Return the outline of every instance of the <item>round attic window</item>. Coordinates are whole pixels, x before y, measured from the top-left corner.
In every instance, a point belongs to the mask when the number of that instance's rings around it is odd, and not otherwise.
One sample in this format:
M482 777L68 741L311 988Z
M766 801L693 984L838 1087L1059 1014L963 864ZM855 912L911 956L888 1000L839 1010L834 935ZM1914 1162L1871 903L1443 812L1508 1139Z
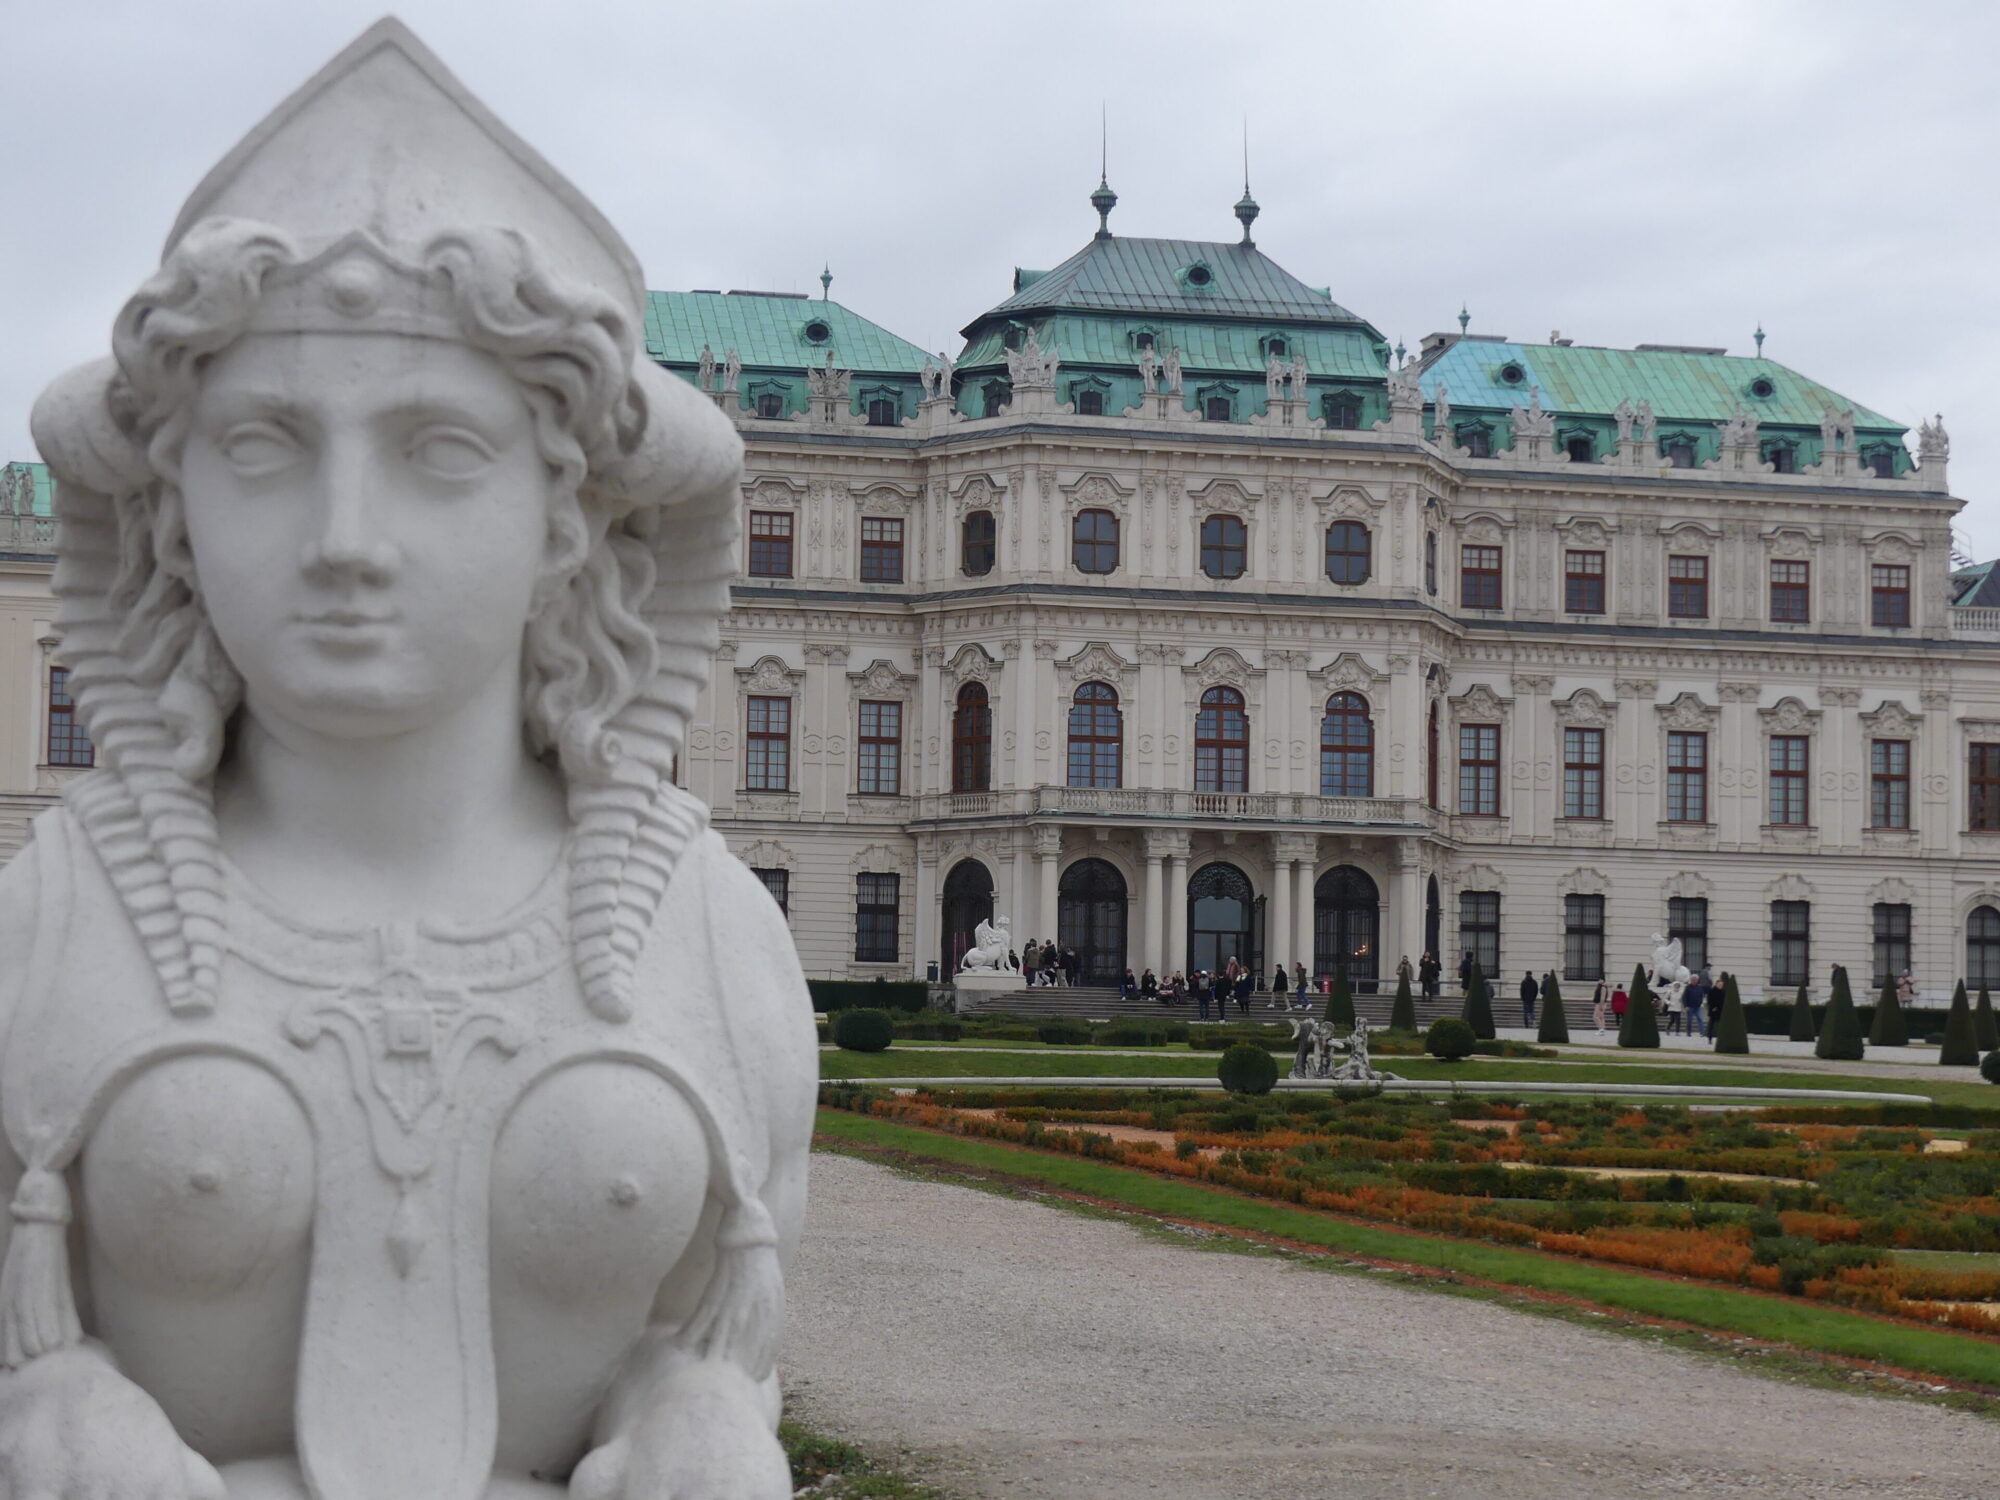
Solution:
M1188 269L1185 280L1192 286L1207 286L1212 279L1212 274L1206 266L1196 265Z
M1499 372L1500 377L1503 382L1512 385L1518 385L1526 379L1526 373L1523 367L1517 363L1510 362L1502 367Z
M1767 399L1775 395L1775 383L1767 377L1758 377L1751 382L1749 389L1751 395L1759 399Z
M807 324L804 330L805 336L812 343L824 343L831 337L831 331L829 325L823 321L815 320Z

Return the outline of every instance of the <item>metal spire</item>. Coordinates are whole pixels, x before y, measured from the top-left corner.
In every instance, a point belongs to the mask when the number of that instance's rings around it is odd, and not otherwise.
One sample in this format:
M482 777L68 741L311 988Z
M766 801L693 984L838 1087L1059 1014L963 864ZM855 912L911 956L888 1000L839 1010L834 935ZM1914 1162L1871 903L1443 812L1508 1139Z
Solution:
M822 286L822 300L830 300L830 285L833 278L830 271L830 264L823 262L823 269L819 279Z
M1246 113L1243 123L1243 144L1244 188L1243 197L1235 206L1234 212L1242 226L1243 231L1240 245L1247 247L1255 246L1250 230L1259 213L1259 207L1251 194L1249 176Z
M1099 186L1091 195L1089 200L1100 217L1100 225L1095 237L1099 239L1107 239L1113 237L1108 227L1109 214L1118 202L1118 195L1108 186L1108 110L1101 100L1101 169Z
M1470 318L1466 305L1462 303L1461 310L1458 316L1458 321L1461 328L1461 334L1465 333L1469 326Z
M1761 357L1762 350L1766 336L1765 332L1761 327L1761 320L1755 330L1754 337L1758 357Z

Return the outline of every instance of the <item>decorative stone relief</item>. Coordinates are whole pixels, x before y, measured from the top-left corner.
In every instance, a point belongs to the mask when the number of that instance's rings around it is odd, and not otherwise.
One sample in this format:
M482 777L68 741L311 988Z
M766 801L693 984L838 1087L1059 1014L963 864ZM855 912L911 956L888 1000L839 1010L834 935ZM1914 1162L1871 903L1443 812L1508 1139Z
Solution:
M1072 516L1082 509L1103 509L1112 511L1125 521L1130 518L1133 491L1108 474L1090 472L1062 489L1066 499L1066 514Z
M1785 735L1816 734L1821 716L1820 710L1808 710L1797 697L1787 696L1774 706L1757 711L1767 732Z
M1885 699L1876 710L1859 715L1868 738L1901 739L1914 739L1922 729L1922 719L1909 713L1899 700Z
M1788 560L1810 560L1815 554L1817 542L1813 535L1802 529L1782 526L1763 533L1767 554L1770 558Z
M1121 697L1136 679L1139 666L1120 657L1116 651L1103 642L1091 642L1072 656L1057 663L1059 679L1071 693L1082 682L1101 681L1112 683L1120 689Z
M1513 700L1500 697L1485 683L1473 685L1461 696L1447 700L1455 723L1488 723L1504 721L1510 712Z
M1790 872L1767 884L1764 888L1765 901L1810 901L1814 899L1814 887L1803 877L1795 872Z
M1188 492L1194 514L1199 517L1220 513L1233 515L1247 520L1255 515L1261 496L1253 493L1233 479L1215 477L1196 489L1190 479Z
M885 659L876 659L862 672L847 674L853 696L875 699L899 699L906 702L914 696L918 679L903 672Z
M798 865L795 855L787 845L771 839L761 839L747 846L738 852L738 857L749 867L761 869L780 869L796 873Z
M1556 885L1556 892L1559 896L1603 894L1611 890L1611 882L1602 871L1589 867L1580 866L1569 871L1559 878Z
M1321 698L1343 690L1371 694L1385 690L1391 679L1389 674L1373 668L1357 653L1349 651L1341 653L1319 669L1308 674Z
M743 692L764 696L789 694L798 691L804 683L805 674L802 670L790 667L774 655L765 655L749 668L739 668L736 672Z
M1604 728L1610 725L1616 710L1616 703L1608 703L1590 688L1578 688L1566 699L1557 701L1552 705L1557 723L1560 727L1593 728Z
M998 680L1002 664L988 654L984 647L976 643L967 643L953 656L946 668L948 682L955 688L969 682L978 682L990 686Z
M1710 899L1714 893L1713 882L1706 876L1698 872L1684 870L1677 873L1662 886L1662 896L1671 899Z
M1721 708L1705 704L1696 693L1683 691L1669 704L1655 706L1661 729L1669 731L1696 732L1713 732L1719 723Z
M1188 687L1197 694L1212 686L1227 685L1246 691L1260 684L1265 674L1262 668L1252 667L1234 648L1218 647L1208 652L1200 661L1182 668Z

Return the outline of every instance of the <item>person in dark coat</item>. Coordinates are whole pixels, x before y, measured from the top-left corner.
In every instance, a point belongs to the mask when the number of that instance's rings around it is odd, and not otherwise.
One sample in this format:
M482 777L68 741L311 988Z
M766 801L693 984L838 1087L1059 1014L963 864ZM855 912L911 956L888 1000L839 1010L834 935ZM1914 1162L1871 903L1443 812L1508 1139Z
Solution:
M1120 986L1122 997L1128 1000L1134 998L1137 992L1138 985L1133 972L1128 968L1124 972Z
M1421 957L1418 968L1421 992L1425 999L1438 999L1441 966L1435 955L1427 949Z
M1210 1001L1212 990L1212 981L1207 971L1198 969L1192 979L1192 984L1197 1002L1199 1019L1205 1022L1209 1019Z
M1531 971L1525 973L1519 989L1524 1019L1523 1025L1532 1028L1535 1024L1534 1008L1539 995L1539 986Z
M1143 970L1140 981L1139 991L1142 998L1155 1001L1159 999L1160 988L1158 979L1153 970L1149 967Z
M1462 991L1469 988L1470 979L1473 960L1471 952L1467 949L1463 954L1458 970L1458 975Z

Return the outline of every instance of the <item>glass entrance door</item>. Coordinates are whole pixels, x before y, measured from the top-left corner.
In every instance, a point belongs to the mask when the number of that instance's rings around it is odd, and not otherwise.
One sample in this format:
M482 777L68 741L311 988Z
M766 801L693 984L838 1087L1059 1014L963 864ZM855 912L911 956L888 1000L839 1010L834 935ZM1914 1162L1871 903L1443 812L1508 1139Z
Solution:
M1315 975L1331 975L1344 966L1354 992L1374 994L1378 989L1380 905L1378 887L1365 872L1349 865L1328 870L1315 884Z
M1199 869L1190 879L1188 889L1189 974L1200 968L1220 975L1234 956L1243 967L1255 968L1259 957L1255 951L1252 888L1246 875L1234 865L1214 862Z
M1064 949L1075 949L1081 961L1080 982L1087 985L1116 985L1121 981L1126 962L1127 887L1118 869L1102 859L1085 859L1072 864L1061 876L1058 889L1058 942Z

